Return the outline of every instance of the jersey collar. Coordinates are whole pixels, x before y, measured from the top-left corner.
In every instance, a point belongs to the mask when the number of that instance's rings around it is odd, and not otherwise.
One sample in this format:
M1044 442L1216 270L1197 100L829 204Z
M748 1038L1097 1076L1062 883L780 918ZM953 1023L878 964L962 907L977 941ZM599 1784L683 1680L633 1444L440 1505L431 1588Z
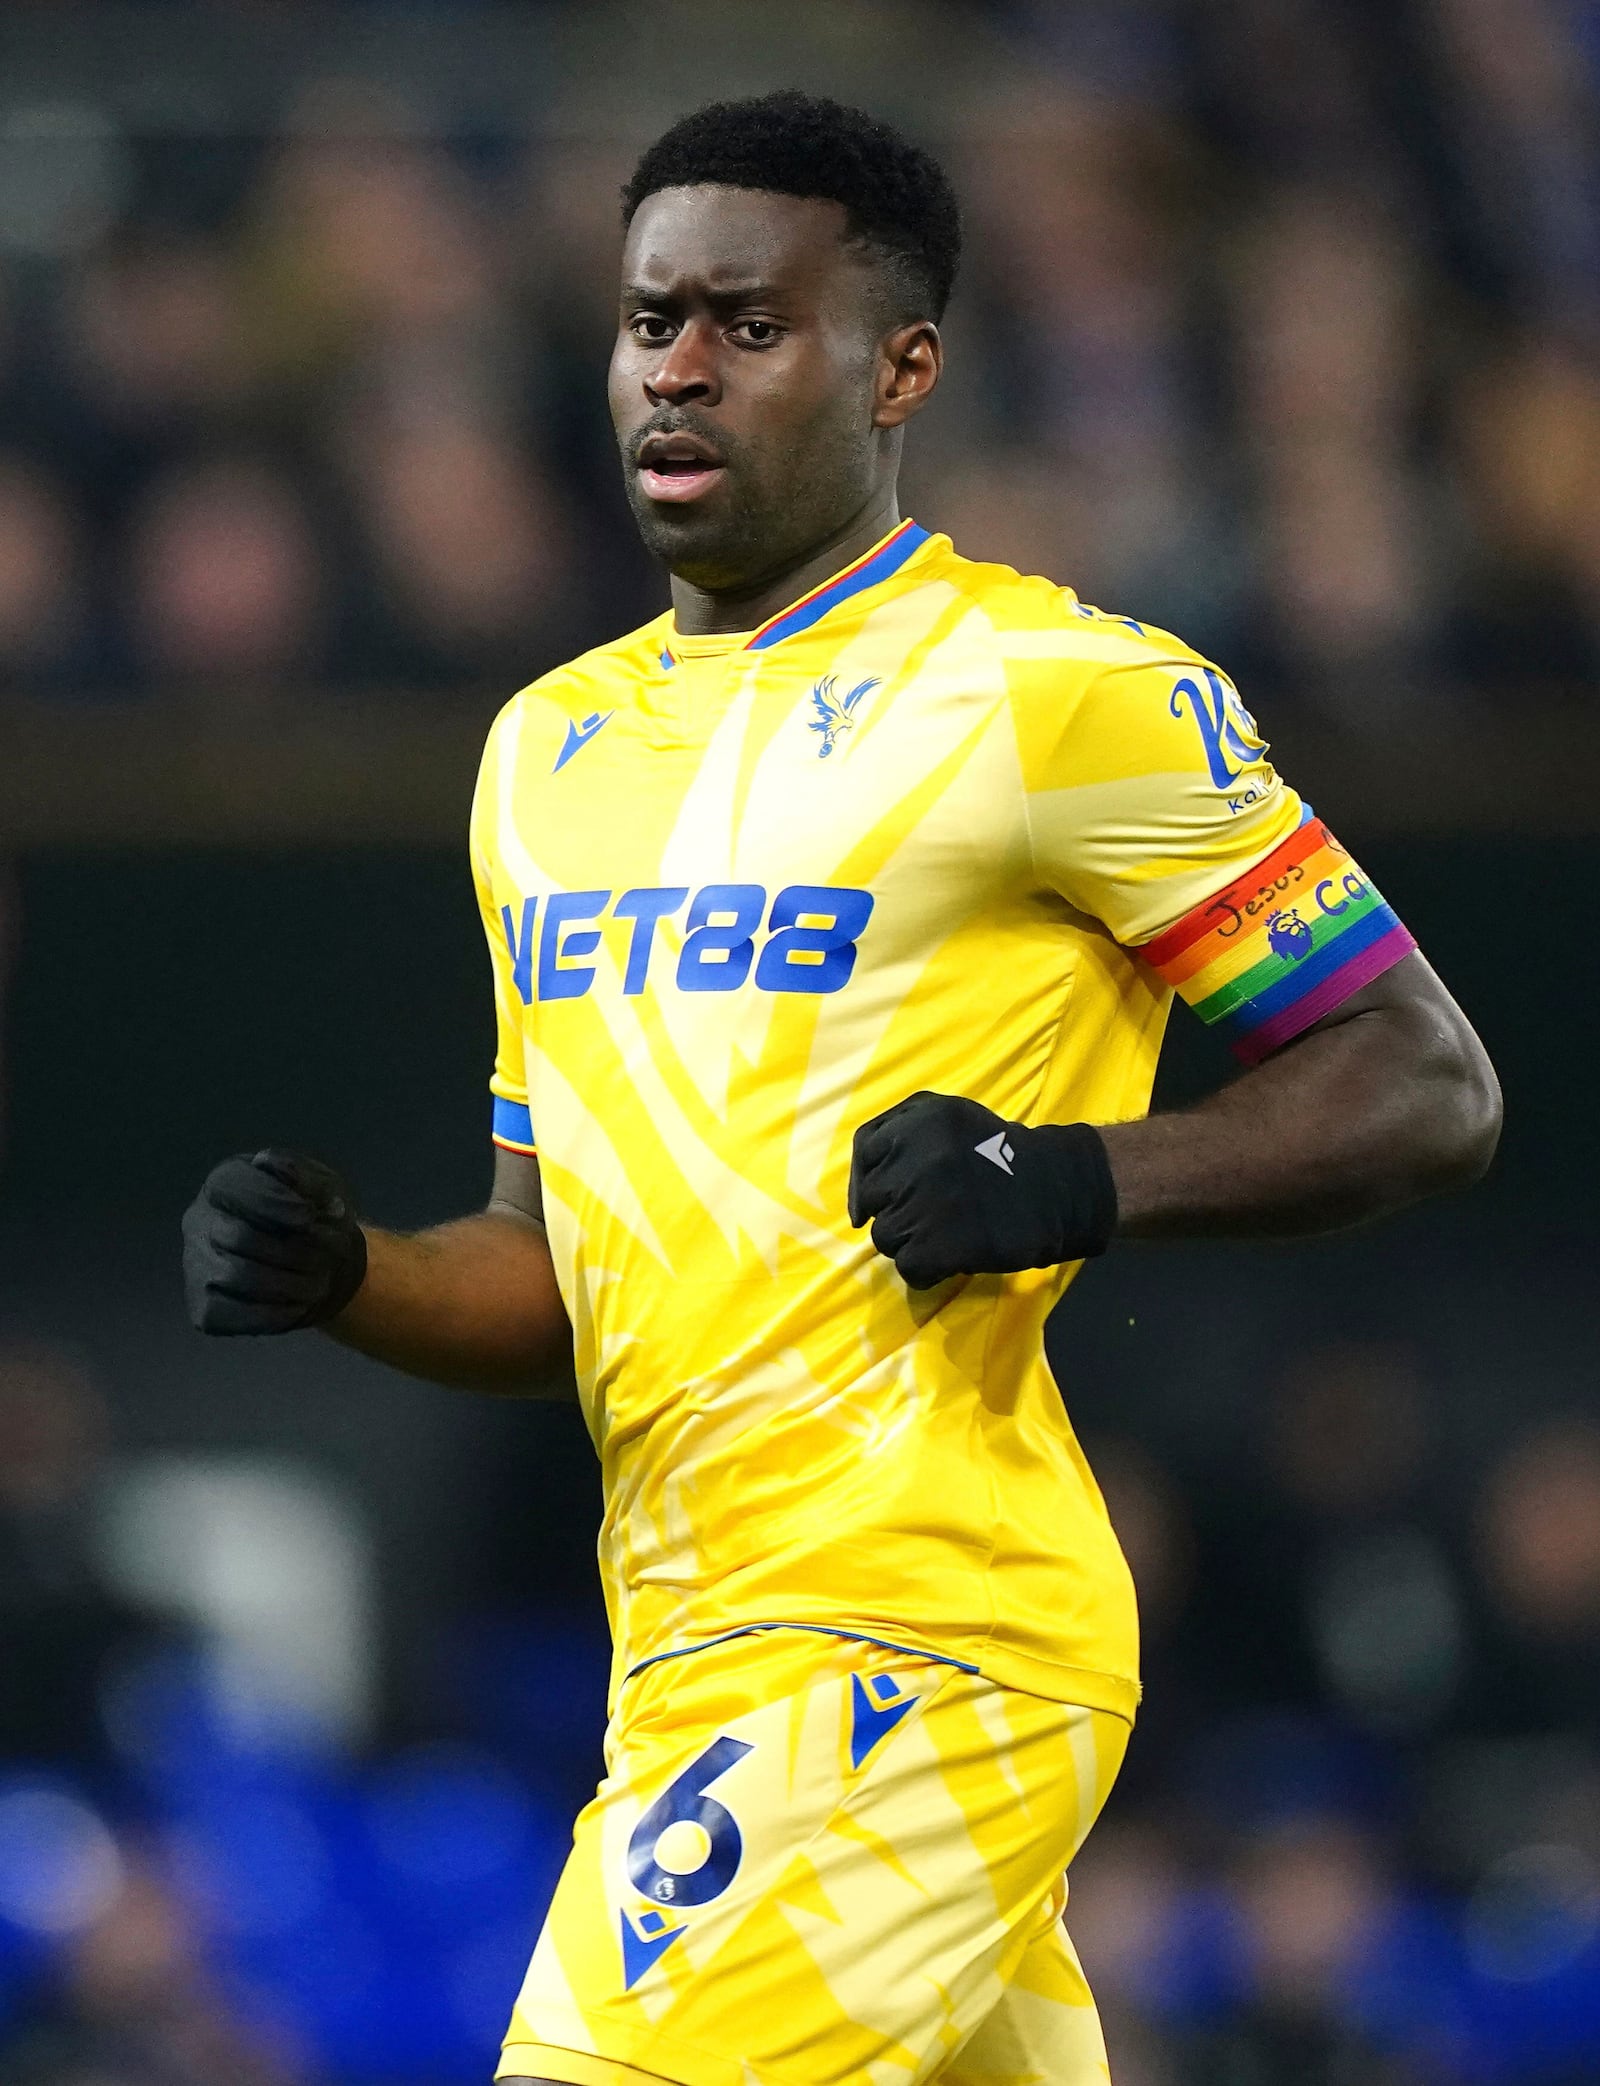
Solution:
M898 572L928 539L930 533L909 517L863 556L758 627L744 641L742 650L763 651L815 625L840 603L883 582ZM669 668L675 663L670 636L661 653L661 665Z

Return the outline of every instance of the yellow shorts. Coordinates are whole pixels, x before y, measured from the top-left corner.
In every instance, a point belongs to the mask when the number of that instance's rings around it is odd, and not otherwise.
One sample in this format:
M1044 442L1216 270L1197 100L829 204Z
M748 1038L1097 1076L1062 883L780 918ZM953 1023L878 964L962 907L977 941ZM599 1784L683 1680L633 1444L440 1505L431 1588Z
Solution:
M607 2061L688 2086L824 2086L858 2080L891 2086L937 2078L979 2086L1105 2086L1107 2060L1094 2005L1063 1923L1066 1866L1094 1822L1121 1764L1129 1727L1117 1716L1005 1690L963 1667L859 1640L787 1628L743 1635L649 1666L625 1684L607 1741L607 1777L583 1814L510 2025L498 2074L604 2086Z

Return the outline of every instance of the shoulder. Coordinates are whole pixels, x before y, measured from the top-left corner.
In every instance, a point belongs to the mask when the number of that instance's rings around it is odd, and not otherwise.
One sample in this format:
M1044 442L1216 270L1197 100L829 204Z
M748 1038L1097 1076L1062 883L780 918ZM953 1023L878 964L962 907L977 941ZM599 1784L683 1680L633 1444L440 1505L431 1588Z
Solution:
M1067 771L1106 778L1186 767L1221 737L1253 754L1264 745L1228 677L1179 636L1141 618L1100 609L1051 579L961 557L946 543L935 574L970 601L983 648L1004 678L1025 775L1057 779ZM1208 753L1218 773L1224 761Z
M1239 779L1249 769L1264 788L1266 743L1228 676L1181 638L1157 625L1082 603L1071 588L1003 566L977 563L948 552L942 577L969 595L1004 674L1025 774L1033 786L1059 786L1065 780L1119 782L1142 776L1203 771L1215 786L1240 793Z
M518 715L552 705L570 714L576 704L592 709L600 698L615 702L643 677L658 670L671 618L668 612L631 632L593 648L552 669L514 694L498 715L495 727Z
M564 731L568 721L580 724L597 712L608 711L627 699L637 682L658 670L671 619L669 611L631 632L593 648L552 669L518 691L501 707L489 728L483 762L485 769L507 758L527 727L555 719L558 731Z
M936 538L928 575L954 589L988 625L999 657L1024 670L1017 678L1020 686L1054 686L1059 693L1063 672L1082 685L1109 668L1142 668L1183 673L1206 668L1207 662L1181 638L1156 625L1083 602L1070 586L1008 566L965 558L944 538ZM1025 672L1030 665L1044 669L1043 675Z

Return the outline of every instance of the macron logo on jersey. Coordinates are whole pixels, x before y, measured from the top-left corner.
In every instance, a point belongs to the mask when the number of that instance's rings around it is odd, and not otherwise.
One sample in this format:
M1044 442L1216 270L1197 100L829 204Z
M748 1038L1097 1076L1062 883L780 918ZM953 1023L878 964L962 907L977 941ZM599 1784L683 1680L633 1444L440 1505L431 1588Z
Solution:
M616 712L594 712L581 721L569 720L566 737L551 773L559 772L565 764L593 738Z

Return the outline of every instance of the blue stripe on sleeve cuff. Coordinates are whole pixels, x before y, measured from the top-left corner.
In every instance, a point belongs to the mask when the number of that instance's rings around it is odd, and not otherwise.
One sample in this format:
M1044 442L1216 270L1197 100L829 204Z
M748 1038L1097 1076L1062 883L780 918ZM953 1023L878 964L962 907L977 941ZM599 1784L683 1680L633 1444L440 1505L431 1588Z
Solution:
M526 1104L514 1102L496 1095L493 1099L492 1137L495 1142L513 1150L532 1152L536 1148L530 1112Z

